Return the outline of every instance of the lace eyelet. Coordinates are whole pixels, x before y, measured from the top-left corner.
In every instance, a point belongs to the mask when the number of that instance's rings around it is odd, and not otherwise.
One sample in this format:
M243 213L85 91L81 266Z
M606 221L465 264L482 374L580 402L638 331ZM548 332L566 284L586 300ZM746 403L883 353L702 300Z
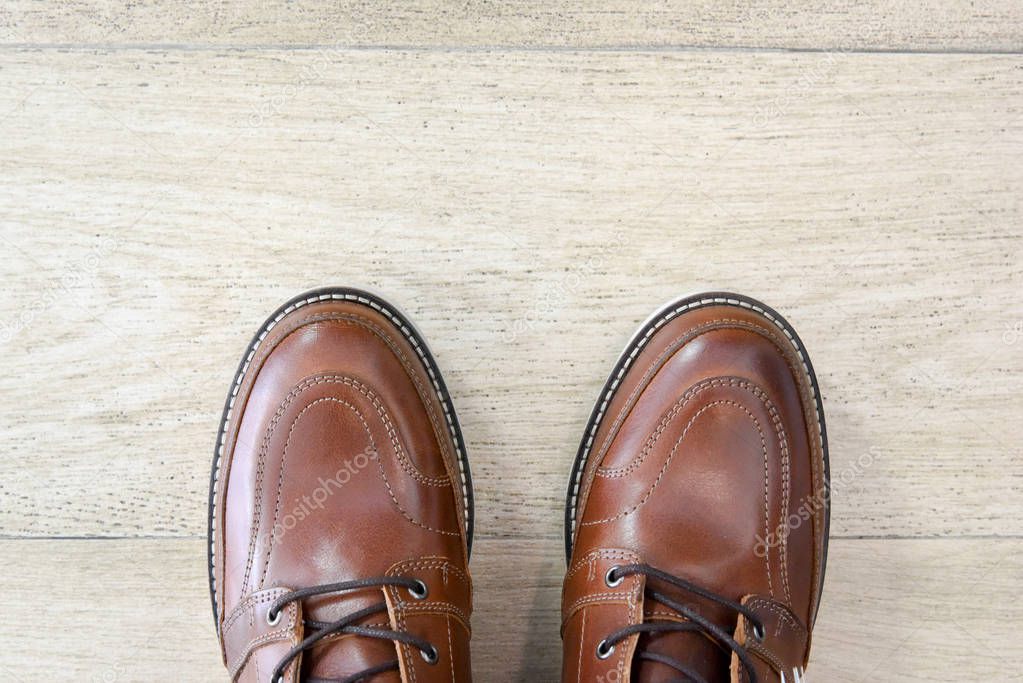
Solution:
M272 609L267 611L266 618L267 624L271 626L276 626L280 622L282 615L282 611L279 610L274 614Z
M620 575L614 579L612 575L619 570L619 566L613 566L605 575L605 583L608 587L613 588L621 584L624 580L624 575Z
M425 582L417 579L414 587L407 588L409 593L415 600L425 600L428 596L428 587Z
M598 659L604 660L610 657L613 653L615 649L615 646L607 644L606 640L602 640L597 646L596 651L596 655Z
M754 622L752 626L752 634L757 641L763 642L766 636L765 628L762 623L758 622Z
M431 645L429 650L421 650L421 656L428 664L433 665L437 663L439 659L439 654L436 648Z

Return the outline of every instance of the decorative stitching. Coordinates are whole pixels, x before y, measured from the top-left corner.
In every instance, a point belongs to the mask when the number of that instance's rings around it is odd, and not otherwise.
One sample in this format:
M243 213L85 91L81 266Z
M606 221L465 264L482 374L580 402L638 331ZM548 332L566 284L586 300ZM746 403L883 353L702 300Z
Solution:
M629 578L630 586L625 590L614 592L604 592L587 595L576 600L563 611L562 631L571 618L581 610L582 614L582 623L580 629L579 643L580 653L577 671L580 678L582 669L582 658L585 647L585 629L587 612L584 608L594 605L603 604L622 604L627 605L626 620L629 625L636 623L637 609L641 603L639 599L643 592L644 582L641 576ZM617 656L616 670L621 675L628 650L639 639L637 635L626 640L633 641L627 646L623 644ZM589 553L593 555L600 553Z
M451 452L451 448L447 440L439 438L442 429L432 405L427 396L427 392L418 374L413 369L411 364L401 348L394 343L384 330L371 321L355 314L345 313L325 313L307 317L305 325L310 321L327 320L341 321L360 326L371 331L387 345L397 357L408 375L415 385L430 420L438 446L443 450ZM446 476L443 482L448 483Z
M276 525L279 517L281 496L288 451L295 428L304 414L314 406L326 402L337 403L343 405L353 412L360 421L369 440L373 452L377 452L376 444L368 424L361 412L350 402L334 397L321 397L305 405L294 419L289 429L283 449L274 509L274 516L270 526L271 532ZM261 575L259 584L262 588L268 568L276 534L270 533L264 566Z
M628 591L620 591L618 592L602 592L590 594L577 599L565 609L566 615L566 620L582 606L592 604L612 602L628 602Z
M814 408L818 454L823 455L824 450L820 411L818 398L807 359L801 346L784 323L759 305L743 300L726 297L711 297L688 302L663 313L654 321L647 323L648 328L641 338L629 342L632 349L615 376L603 394L597 414L591 423L589 433L581 452L568 507L573 511L569 529L569 542L574 545L577 525L577 504L581 480L586 468L593 443L606 409L626 372L641 350L656 332L669 320L686 311L713 305L728 305L755 311L775 325L785 336L800 361L806 381L806 388L800 386L800 392ZM813 524L818 543L822 543L819 515L814 515ZM815 473L815 489L823 490L823 470ZM819 577L819 559L814 555L815 575ZM775 338L764 328L760 328L771 341ZM787 363L789 357L783 352Z
M230 614L223 626L223 631L226 633L243 614L249 614L250 609L256 605L274 601L281 595L288 591L285 589L273 589L273 590L256 593L251 593L241 601Z
M450 617L445 616L445 621L446 625L449 649L449 658L451 667L452 683L456 683L455 669L454 666L454 652L450 624Z
M392 566L387 572L387 576L393 576L406 570L411 569L434 569L453 570L462 578L464 582L469 583L469 578L467 574L455 564L444 558L436 557L438 558L424 558L400 562Z
M770 479L767 454L767 443L759 420L743 405L734 401L720 400L703 405L686 423L681 435L675 443L651 487L638 503L612 517L584 521L581 526L586 527L616 520L631 514L647 503L662 480L678 449L693 425L703 414L715 406L726 405L743 411L757 429L757 433L760 437L760 448L764 465L764 539L770 533L770 506L769 487ZM661 422L641 454L644 459L660 438L668 424L667 420L673 419L687 403L712 386L729 385L746 390L758 398L772 413L773 407L767 397L751 382L735 378L722 379L717 377L703 381L694 388L684 393ZM767 573L767 590L774 596L774 586L770 569L770 556L764 553L764 563ZM783 447L783 460L788 461L787 452Z
M726 379L719 377L704 380L692 386L675 402L670 410L664 415L656 428L648 437L643 449L624 466L615 468L608 468L601 466L596 469L596 475L605 478L619 478L629 475L641 465L663 432L682 409L695 396L708 388L722 386L735 386L733 378Z
M585 628L587 612L583 610L582 617L582 622L580 632L579 645L579 661L577 669L577 683L581 683L582 659L583 652L584 650L583 643L585 643Z
M730 401L716 401L701 408L688 422L683 430L682 434L675 443L657 477L639 503L623 511L612 517L584 522L580 526L591 526L615 521L630 514L646 503L664 475L679 446L685 438L695 421L707 410L717 404L730 404L743 410L753 421L758 430L762 433L759 423L746 408L737 403ZM753 385L741 386L745 383L740 380L733 380L737 386L750 390ZM766 446L764 456L766 459Z
M805 638L808 632L805 626L798 622L794 616L786 609L779 606L773 602L762 598L753 598L746 603L753 608L763 608L777 615L783 621L784 621Z
M254 649L260 645L270 642L284 640L284 636L293 643L297 642L295 632L296 618L298 611L297 607L291 605L287 610L289 614L289 621L280 628L266 633L256 638L252 639L241 649L228 668L230 674L233 678L240 670Z
M272 631L253 639L249 640L242 651L242 653L233 660L229 671L233 673L237 673L239 667L243 666L245 662L251 655L253 650L259 646L267 643L281 640L285 640L288 635L287 629L283 628Z
M752 641L748 643L748 649L767 661L778 673L787 669L774 654L761 644L756 642L754 638L750 640ZM740 664L740 680L742 680L742 673L747 672L746 668Z
M764 609L776 615L781 623L790 626L796 635L800 637L805 651L808 635L808 631L787 609L770 600L764 598L756 597L745 601L746 605L753 609ZM743 630L746 637L746 644L749 650L759 656L774 668L778 673L788 669L765 644L750 636L753 630L750 620L742 618ZM743 670L740 664L740 672ZM775 633L779 633L776 628Z
M665 359L676 352L680 347L679 342L686 339L686 344L702 334L692 334L700 330L713 331L707 328L714 328L722 323L728 323L732 325L745 326L742 321L729 318L716 318L688 330L671 342L649 366L629 396L609 429L608 433L598 454L598 461L603 458L611 444L613 436L621 425L635 400L646 384ZM602 471L607 477L623 468L613 468L597 467L598 471ZM685 338L694 335L689 339ZM754 326L746 324L750 327Z
M626 550L602 549L600 550L592 551L576 562L574 566L567 571L565 578L566 581L583 567L589 566L593 559L631 560L638 563L638 555Z
M645 618L656 618L683 623L688 620L674 613L655 609L645 613Z
M791 482L790 454L787 436L779 414L772 402L765 398L765 404L768 408L779 443L781 457L782 481L782 504L779 513L779 522L786 519L789 513ZM791 597L787 561L787 535L782 536L779 551L779 559L783 588L786 601L791 602ZM766 540L770 535L765 535Z
M637 612L641 618L642 611L640 607L641 603L640 598L645 589L645 578L642 576L637 577L636 585L629 595L628 604L628 615L627 615L629 626L638 623ZM619 656L618 667L619 681L623 677L626 655L627 652L631 653L639 639L639 634L635 634L628 638L621 649Z
M762 390L752 383L734 378L713 378L704 381L686 391L668 412L651 436L638 459L642 461L653 447L669 424L688 403L704 390L717 386L730 386L745 389L761 400L772 419L779 441L782 459L784 499L780 515L788 514L788 466L789 454L781 423L773 404ZM770 535L769 483L769 459L764 433L759 421L745 406L730 400L717 400L704 405L690 418L668 456L658 475L644 496L636 505L608 518L583 522L580 526L591 526L615 521L635 512L648 501L664 476L680 445L684 440L692 426L703 413L716 405L730 405L744 412L753 423L760 437L764 469L764 527L765 539ZM785 555L783 551L781 561L782 579L786 598L790 599ZM769 554L764 557L770 595L775 596ZM611 476L624 476L624 473Z
M380 398L362 382L352 379L359 387L359 393L367 398L385 422L385 427L397 453L401 466L415 481L428 486L441 488L451 486L450 476L430 476L421 472L402 447L392 420L387 414L387 410ZM425 397L420 394L420 398L431 414L431 421L434 427L434 440L442 451L448 450L446 440L443 441L437 437L437 433L440 429L432 415L433 410ZM353 320L335 320L324 317L325 321L337 323L344 322L348 324L372 327L373 330L378 329L369 323L365 325ZM393 350L397 355L402 352L396 346ZM414 380L419 380L414 373L410 373Z
M438 600L412 603L404 599L400 588L389 587L385 590L390 598L389 603L396 619L403 625L409 614L441 616L455 616L471 637L470 612L449 601ZM388 569L385 574L389 576L399 575L412 570L440 570L445 577L450 573L455 574L465 588L471 592L471 581L467 573L445 558L437 556L428 556L420 558L398 562Z
M282 401L267 427L260 450L257 469L253 518L250 524L250 543L248 560L242 586L247 585L255 555L255 542L258 537L259 521L262 516L261 506L263 493L262 483L270 442L281 420L293 401L308 388L325 383L349 386L365 397L373 406L389 434L397 459L401 462L404 455L404 450L385 407L374 392L357 379L343 375L317 375L304 379L292 388ZM364 416L351 404L340 399L324 397L307 404L293 422L287 438L288 444L297 422L306 409L321 401L333 400L342 403L354 411L362 423L375 450L376 446ZM378 460L378 468L394 504L409 521L425 529L447 535L458 535L457 533L434 529L419 522L411 517L398 502L388 481L382 465ZM283 457L279 479L274 521L279 513L280 491L284 470ZM268 548L266 562L260 580L260 587L264 581L270 557ZM270 545L272 549L273 538L271 534ZM286 457L287 443L284 452Z
M416 679L415 661L411 656L411 646L406 643L402 643L403 654L410 679L410 683L414 683ZM403 613L398 610L399 614L397 615L401 631L407 632L407 622Z
M434 393L444 412L459 471L464 513L464 526L467 534L469 529L469 498L465 462L453 416L453 410L437 379L438 374L415 334L392 312L372 299L359 295L347 293L329 293L308 297L292 303L265 324L251 344L244 361L236 374L221 427L213 470L211 493L213 501L218 501L219 487L219 473L227 437L227 426L233 413L235 401L246 373L265 337L279 322L292 312L307 305L327 301L345 301L356 302L370 307L386 317L412 346L430 377ZM215 505L211 516L210 553L210 569L211 589L215 598L217 593L216 574L216 564L217 512L220 505ZM414 372L410 374L415 382Z

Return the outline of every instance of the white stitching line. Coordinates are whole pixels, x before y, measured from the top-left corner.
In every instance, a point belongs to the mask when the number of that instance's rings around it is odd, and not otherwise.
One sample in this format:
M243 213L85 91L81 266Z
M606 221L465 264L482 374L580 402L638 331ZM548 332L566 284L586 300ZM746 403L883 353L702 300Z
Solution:
M585 631L586 619L588 612L584 610L582 614L582 620L579 640L580 644L579 649L579 659L577 669L577 683L581 683L582 663L582 659L584 650L585 638Z
M355 405L346 400L333 396L325 396L316 399L305 405L294 419L288 432L282 455L271 530L265 561L258 585L262 588L267 574L274 545L274 537L273 530L279 518L282 489L288 451L294 431L304 414L314 406L324 403L334 403L347 407L360 421L374 452L379 453L368 422ZM407 520L424 529L447 535L457 535L457 533L433 528L413 518L399 503L387 480L382 463L378 460L379 473L391 495L392 501ZM382 405L374 405L383 421L389 424L390 421ZM392 445L398 454L401 447L395 434L392 438ZM336 379L329 377L324 379L331 383L337 383ZM342 377L340 383L345 384L348 378ZM400 456L396 455L396 460L400 460ZM366 393L367 398L373 399ZM353 384L360 384L355 380Z
M715 387L730 386L745 389L761 400L769 415L776 434L780 453L783 485L782 501L778 517L785 519L788 511L790 496L790 457L784 428L780 416L773 403L764 391L754 384L738 378L708 378L688 389L666 414L648 439L640 455L623 467L611 468L597 467L594 477L615 478L629 474L640 466L663 432L686 404L700 393ZM722 404L732 405L743 410L755 425L760 436L764 459L765 539L769 531L769 481L768 460L764 434L759 422L744 406L729 400L719 400L704 405L688 422L681 437L669 455L668 459L650 490L639 504L613 518L583 522L582 526L594 525L613 521L634 511L645 503L664 474L679 445L697 418L710 407ZM783 538L780 550L780 571L786 598L791 601L787 564L787 544ZM768 583L772 599L774 595L769 556L765 556Z
M449 659L450 661L452 678L451 679L452 683L456 683L456 678L454 660L455 659L450 625L450 616L445 615L445 620L447 631L449 650Z
M768 479L767 475L768 455L764 433L760 423L752 413L742 404L731 400L721 399L704 404L690 419L684 427L681 435L675 443L669 454L658 475L645 494L637 504L622 510L613 516L584 522L581 526L592 526L615 521L631 514L646 504L670 467L671 462L677 454L689 431L699 418L707 411L719 405L728 405L737 408L746 414L753 423L757 430L760 438L765 469L764 520L765 534L769 531L768 488ZM756 386L740 381L738 385L747 388L743 385Z
M398 461L404 471L418 481L431 486L423 475L419 474L414 465L405 453L385 407L374 392L357 380L347 375L315 375L306 378L293 387L279 405L266 430L259 453L253 514L250 526L250 545L243 585L248 582L254 562L258 532L262 519L261 502L264 494L263 477L265 461L270 443L280 421L287 410L297 397L311 387L322 384L340 384L353 388L372 404L388 434ZM370 440L373 450L378 451L367 424L361 413L351 403L335 398L320 398L308 404L302 409L289 430L281 463L281 470L278 485L283 481L284 467L291 436L299 418L312 405L329 400L344 404L357 414ZM382 464L378 462L381 476L397 509L412 523L425 529L448 535L457 535L456 533L435 529L415 520L401 507L384 473ZM271 534L266 560L259 584L262 588L275 537ZM279 513L280 491L278 487L274 524ZM450 485L450 479L444 478L444 486Z
M227 633L238 619L243 615L247 615L251 607L267 602L272 602L288 591L283 588L277 588L266 591L258 591L247 595L235 608L225 621L224 628L224 632Z
M244 665L257 647L265 643L283 640L285 635L292 644L297 643L295 629L297 623L298 605L292 604L283 609L289 614L289 621L278 629L269 631L260 636L250 639L238 653L228 666L229 673L233 678L243 670ZM254 611L255 606L268 601L264 598L260 598L247 607L245 612ZM278 590L282 593L287 591L283 589Z
M442 406L456 453L465 513L465 530L468 534L469 516L468 489L463 455L447 398L441 390L433 367L411 330L406 326L390 311L368 298L352 294L336 294L330 293L306 298L290 304L273 319L266 324L251 345L244 362L236 375L234 384L231 390L228 408L222 421L220 437L217 447L212 489L214 505L217 499L220 467L227 433L226 426L229 422L243 378L257 350L269 332L288 314L306 305L331 300L353 301L369 306L389 319L413 347L427 371L437 397ZM217 528L216 504L211 519L210 553L211 561L211 587L216 597L216 561L215 543Z
M427 410L440 449L446 457L449 450L440 438L441 428L432 405L425 394L425 389L418 374L413 371L406 356L399 347L392 343L386 332L371 321L356 314L337 314L325 313L311 316L301 321L299 325L327 322L355 325L371 331L383 340L388 347L397 355L399 360L408 372ZM402 467L412 476L426 485L443 486L449 486L451 482L449 476L431 478L419 473L414 464L409 460L406 464L403 452Z
M782 322L761 307L745 301L723 297L713 297L690 302L669 311L658 318L640 339L630 343L633 347L631 351L602 398L599 410L591 425L579 464L572 490L569 506L573 513L570 530L570 543L574 545L577 528L577 511L576 507L581 481L600 422L613 395L627 370L642 349L656 331L672 318L688 310L694 309L716 304L726 304L752 310L762 315L783 332L797 354L807 379L814 408L819 450L823 454L823 438L817 392L803 351L791 333Z
M584 567L591 568L590 566L596 561L600 559L621 560L628 560L634 563L638 563L640 559L638 555L630 551L615 549L598 549L588 553L587 555L577 561L568 571L565 576L565 582Z
M751 608L761 607L777 615L780 620L789 624L798 635L805 639L808 634L807 628L797 621L795 617L785 608L771 601L760 598L754 598L747 603ZM745 627L749 628L751 626L748 622Z
M683 346L707 331L711 328L715 328L722 323L753 328L761 330L760 326L754 326L737 319L727 318L716 318L705 323L688 329L668 345L647 369L637 385L630 394L611 427L608 434L605 438L600 453L604 454L609 447L615 432L621 424L637 396L641 393L646 381L651 378L662 365L663 361L671 355L675 353ZM633 461L628 467L612 468L602 466L597 469L606 476L618 476L627 474L641 463Z

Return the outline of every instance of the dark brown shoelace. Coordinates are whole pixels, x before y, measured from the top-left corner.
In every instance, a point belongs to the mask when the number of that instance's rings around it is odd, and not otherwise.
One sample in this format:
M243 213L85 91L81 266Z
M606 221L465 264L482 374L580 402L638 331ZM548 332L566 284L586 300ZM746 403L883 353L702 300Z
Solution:
M683 622L665 621L653 621L630 625L612 633L598 644L597 657L607 659L617 644L635 634L674 632L697 632L707 636L725 651L735 653L745 669L750 683L758 683L748 651L723 629L700 615L690 607L658 591L651 590L648 583L647 589L650 596L668 608L676 612L687 621ZM642 575L699 596L743 615L753 626L754 637L761 641L765 634L763 623L746 607L685 580L645 564L634 564L614 567L605 575L605 582L611 587L617 586L627 575ZM659 654L641 651L635 656L639 659L656 662L674 669L696 683L706 683L705 679L686 665L673 658Z
M338 633L344 633L408 644L419 649L425 661L430 664L436 664L439 655L435 647L428 641L405 632L355 625L364 618L387 610L386 602L380 602L332 622L304 621L305 627L314 631L289 651L276 666L270 679L272 683L282 683L284 679L284 670L304 651L311 648L327 636ZM269 608L267 618L272 624L279 618L281 609L290 603L321 595L375 587L395 586L406 588L414 599L423 600L428 596L428 588L424 582L415 578L397 576L361 579L317 586L295 590L280 597ZM382 672L396 670L400 667L397 659L364 670L343 679L312 679L306 683L355 683Z

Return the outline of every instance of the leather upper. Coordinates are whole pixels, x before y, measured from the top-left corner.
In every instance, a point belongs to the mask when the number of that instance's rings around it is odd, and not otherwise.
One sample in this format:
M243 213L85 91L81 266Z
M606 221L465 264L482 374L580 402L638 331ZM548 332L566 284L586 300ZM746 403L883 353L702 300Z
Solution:
M721 304L696 306L662 320L627 364L594 425L595 433L578 484L571 557L562 599L563 681L677 681L679 673L661 663L638 660L637 650L674 657L711 681L748 681L738 659L698 632L635 635L620 643L606 660L595 655L598 644L615 630L644 621L683 619L650 596L655 588L690 607L747 646L759 681L792 681L807 663L824 562L827 505L823 429L805 356L778 324L750 306ZM648 564L749 607L767 629L762 642L738 614L701 597L656 585L642 575L628 575L615 586L606 579L610 568L630 564Z
M409 632L430 642L440 655L436 664L427 663L416 647L350 634L336 634L305 653L286 673L286 681L340 678L397 658L401 671L378 675L373 681L445 681L470 679L469 640L472 603L467 544L467 473L462 472L448 413L439 395L434 369L425 364L417 341L387 309L362 301L310 296L287 309L264 329L240 372L226 419L214 485L212 533L214 597L223 656L232 680L265 683L286 652L309 634L308 622L330 622L384 600L388 611L367 617L361 625ZM374 588L314 597L289 604L272 625L266 615L272 601L293 590L350 580L399 575L422 580L430 591L421 601L403 587Z

